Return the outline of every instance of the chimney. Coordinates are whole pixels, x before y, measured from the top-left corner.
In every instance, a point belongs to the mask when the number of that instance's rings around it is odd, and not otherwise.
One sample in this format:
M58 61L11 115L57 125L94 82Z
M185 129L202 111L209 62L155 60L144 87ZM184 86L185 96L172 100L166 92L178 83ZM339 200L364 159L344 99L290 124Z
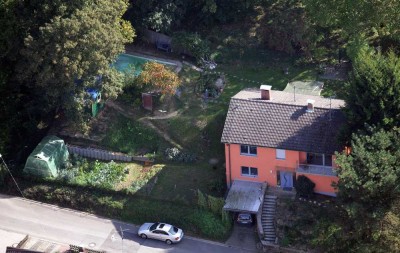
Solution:
M314 110L314 106L315 100L309 99L307 99L307 110L305 111L309 112L313 112Z
M268 85L262 85L260 86L261 96L261 100L271 100L271 90L272 86Z

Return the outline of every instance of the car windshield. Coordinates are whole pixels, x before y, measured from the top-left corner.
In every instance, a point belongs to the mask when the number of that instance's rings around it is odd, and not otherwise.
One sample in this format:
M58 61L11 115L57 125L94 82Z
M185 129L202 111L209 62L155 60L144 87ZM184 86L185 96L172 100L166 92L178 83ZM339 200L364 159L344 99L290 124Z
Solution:
M250 219L251 218L250 214L239 214L239 219Z
M178 232L178 228L177 228L173 226L172 225L169 231L170 234L174 235Z
M154 223L154 224L150 226L149 230L152 231L156 229L159 223Z

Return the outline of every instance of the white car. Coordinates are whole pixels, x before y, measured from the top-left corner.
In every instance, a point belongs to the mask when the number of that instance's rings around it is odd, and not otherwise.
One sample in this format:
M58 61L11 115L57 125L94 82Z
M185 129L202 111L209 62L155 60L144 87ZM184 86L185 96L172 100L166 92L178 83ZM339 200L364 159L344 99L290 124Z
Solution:
M163 223L145 223L139 228L138 233L138 235L142 238L144 239L149 238L158 240L166 242L168 244L177 243L181 241L184 235L183 230L169 224Z

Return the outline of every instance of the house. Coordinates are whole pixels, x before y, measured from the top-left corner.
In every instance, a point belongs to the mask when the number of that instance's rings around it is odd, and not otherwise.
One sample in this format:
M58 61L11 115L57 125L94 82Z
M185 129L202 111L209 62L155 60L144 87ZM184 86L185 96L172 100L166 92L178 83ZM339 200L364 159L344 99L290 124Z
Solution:
M259 89L246 89L241 91L231 99L224 127L221 141L225 144L226 168L226 178L229 189L235 181L266 183L270 186L281 187L284 191L293 189L297 176L304 175L316 184L315 192L326 195L335 196L336 192L331 183L339 181L335 171L335 151L342 151L344 147L338 143L337 138L341 127L345 121L344 116L340 109L345 105L343 100L271 90L271 86L263 85Z

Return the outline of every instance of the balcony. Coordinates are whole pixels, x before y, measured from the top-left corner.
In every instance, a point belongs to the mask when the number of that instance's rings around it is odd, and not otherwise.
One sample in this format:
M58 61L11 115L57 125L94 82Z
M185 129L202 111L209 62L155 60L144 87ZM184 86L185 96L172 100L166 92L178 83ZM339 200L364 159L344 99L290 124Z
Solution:
M317 165L309 164L299 164L297 171L298 173L302 173L318 175L333 176L337 176L336 170L332 168L334 167L328 166Z

